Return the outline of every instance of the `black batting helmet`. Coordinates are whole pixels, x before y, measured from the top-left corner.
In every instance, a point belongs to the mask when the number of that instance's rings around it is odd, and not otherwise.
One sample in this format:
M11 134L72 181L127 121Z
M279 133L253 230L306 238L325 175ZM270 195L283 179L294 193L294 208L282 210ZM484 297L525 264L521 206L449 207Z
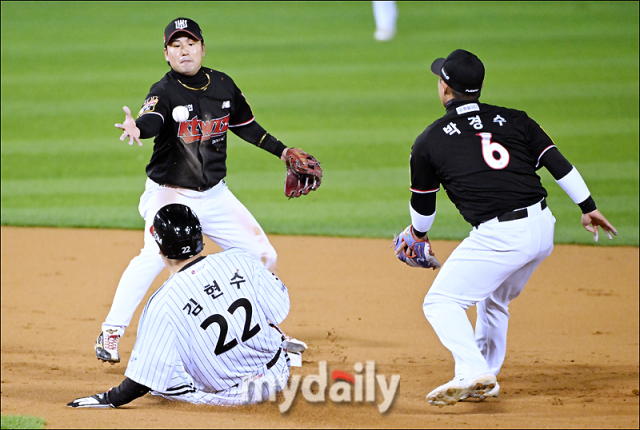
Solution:
M194 256L201 252L204 248L202 229L199 221L195 213L187 206L180 204L169 204L160 209L155 215L153 225L153 236L163 255L170 259L181 260L185 260Z

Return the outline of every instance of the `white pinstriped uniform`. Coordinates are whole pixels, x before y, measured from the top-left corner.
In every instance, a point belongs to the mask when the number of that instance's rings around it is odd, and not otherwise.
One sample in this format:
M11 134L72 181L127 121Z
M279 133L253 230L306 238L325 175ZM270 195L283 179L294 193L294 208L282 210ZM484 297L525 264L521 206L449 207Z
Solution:
M147 178L145 191L141 197L138 209L145 222L144 237L144 246L139 255L133 258L124 272L118 285L110 311L101 329L118 328L122 336L136 309L144 297L152 283L165 266L156 243L150 231L155 215L159 209L169 204L176 203L188 206L196 213L202 226L203 234L223 249L238 247L252 253L253 257L270 270L276 271L277 254L260 225L253 216L228 188L224 180L212 188L202 192L182 188L164 187Z
M279 333L269 326L269 321L278 325L287 316L290 308L288 292L283 283L245 251L238 248L231 248L225 251L205 257L174 275L150 298L141 317L135 346L132 352L125 375L131 379L150 388L152 392L169 398L197 403L220 404L240 404L244 394L242 380L246 377L267 376L285 385L289 375L289 359L285 351L281 351L279 359L269 370L266 366L280 350L282 339ZM224 339L219 339L225 325L228 329Z

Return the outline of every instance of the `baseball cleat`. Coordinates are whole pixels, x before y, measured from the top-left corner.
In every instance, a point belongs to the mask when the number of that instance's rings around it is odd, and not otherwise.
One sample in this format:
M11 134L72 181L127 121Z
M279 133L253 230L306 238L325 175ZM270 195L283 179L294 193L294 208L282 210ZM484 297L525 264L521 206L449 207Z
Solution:
M461 401L466 400L473 399L477 399L478 401L482 401L486 399L486 398L495 397L499 397L500 386L496 381L496 383L495 387L491 390L483 394L482 395L476 392L472 391L470 392L469 396L465 399L461 399Z
M476 398L480 400L483 400L490 397L498 397L500 389L498 382L496 382L495 387L489 391L484 393L485 394L479 394L476 392L472 391L469 397Z
M118 343L121 337L120 330L116 329L107 329L100 333L95 344L94 348L96 352L96 357L100 360L114 364L120 362L120 359L118 351Z
M268 321L270 326L277 331L280 335L282 339L282 346L287 352L300 353L304 352L308 348L307 344L297 339L287 335L276 325L269 321Z
M291 337L285 334L283 334L284 337L283 348L289 352L297 353L301 353L305 351L308 347L304 342L297 339Z
M431 405L440 407L453 405L460 401L465 399L470 396L479 398L486 395L494 389L497 383L495 376L491 374L485 374L470 380L463 378L455 379L437 388L427 395L427 399Z

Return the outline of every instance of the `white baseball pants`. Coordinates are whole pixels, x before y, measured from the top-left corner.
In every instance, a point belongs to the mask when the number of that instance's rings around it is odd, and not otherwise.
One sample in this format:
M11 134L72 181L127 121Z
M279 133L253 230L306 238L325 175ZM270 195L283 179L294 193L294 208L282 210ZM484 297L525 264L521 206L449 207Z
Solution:
M236 406L263 402L267 400L285 387L288 381L290 373L289 357L284 349L274 367L267 369L265 365L253 375L248 375L247 379L252 383L241 383L224 391L214 393L203 391L197 388L193 379L186 371L180 361L175 368L171 383L171 387L180 387L176 389L169 388L166 392L153 391L149 393L171 400L186 402L196 404L203 404L225 406Z
M238 199L232 193L223 180L208 191L200 192L187 189L162 186L148 178L145 191L140 199L139 212L145 221L144 238L144 246L139 255L133 258L124 272L118 285L110 311L102 326L103 330L116 327L121 329L123 334L138 306L144 297L153 281L165 266L158 247L150 231L156 212L167 204L178 203L188 206L196 213L202 226L203 234L224 249L236 247L246 250L272 272L276 272L277 254L257 221Z
M555 219L548 208L542 210L539 203L527 208L529 216L518 220L499 222L496 217L473 229L469 236L456 248L442 267L424 301L423 311L443 345L452 352L455 362L455 378L473 378L486 373L498 374L505 359L509 315L508 306L521 292L536 268L552 251ZM477 304L477 317L475 333L465 312L468 307Z
M377 30L395 32L396 30L396 22L398 13L396 3L395 1L372 1L373 6L374 16Z

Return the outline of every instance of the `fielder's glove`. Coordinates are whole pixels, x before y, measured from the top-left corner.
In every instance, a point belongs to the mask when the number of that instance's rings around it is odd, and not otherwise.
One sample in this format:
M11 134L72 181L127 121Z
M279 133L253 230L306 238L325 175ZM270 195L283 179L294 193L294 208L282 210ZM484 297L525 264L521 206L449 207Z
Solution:
M109 402L108 395L108 391L88 397L79 398L67 404L68 407L77 408L116 408Z
M395 252L399 260L412 267L417 267L437 269L442 266L435 257L426 234L422 239L415 236L412 225L410 225L394 239Z
M285 153L284 158L287 167L287 171L284 190L286 196L290 198L306 195L311 191L315 190L320 186L322 177L322 169L319 161L309 154L298 148L288 148Z

